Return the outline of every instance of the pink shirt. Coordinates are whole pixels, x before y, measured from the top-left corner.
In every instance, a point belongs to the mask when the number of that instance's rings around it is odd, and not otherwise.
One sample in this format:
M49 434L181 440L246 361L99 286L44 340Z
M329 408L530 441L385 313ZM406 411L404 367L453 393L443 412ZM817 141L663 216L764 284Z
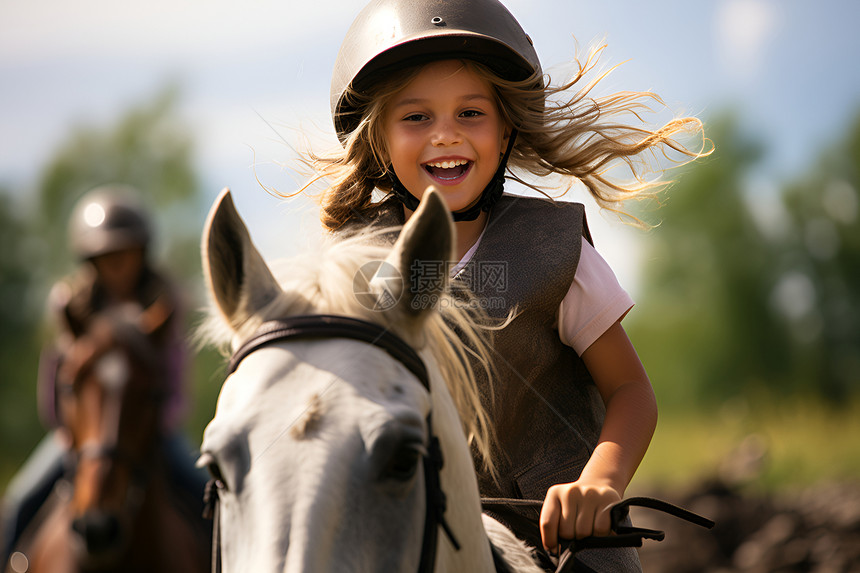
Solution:
M561 341L572 348L580 355L616 322L622 319L633 306L633 300L620 285L613 271L603 258L587 240L583 239L580 261L570 288L559 306L558 325Z

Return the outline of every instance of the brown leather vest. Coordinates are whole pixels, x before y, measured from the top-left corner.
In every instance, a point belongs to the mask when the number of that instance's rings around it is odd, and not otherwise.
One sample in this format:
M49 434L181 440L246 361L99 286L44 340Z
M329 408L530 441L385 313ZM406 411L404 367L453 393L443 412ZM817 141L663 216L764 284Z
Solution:
M506 195L499 200L492 212L477 251L457 277L478 295L490 317L503 319L511 309L517 309L514 320L495 335L493 347L496 371L491 402L487 391L487 405L499 445L495 460L499 475L498 484L488 474L479 471L479 484L483 496L542 499L550 485L576 480L596 445L604 417L604 405L590 375L576 352L560 341L557 325L558 308L573 280L579 260L583 233L587 234L584 207L580 204Z
M486 406L495 427L498 449L494 454L499 479L495 482L476 459L481 496L543 500L550 485L576 481L596 446L605 416L605 407L592 378L576 351L560 342L557 320L558 309L573 281L579 261L583 236L591 242L583 205L537 198L504 195L493 209L477 251L457 277L479 296L491 317L504 318L510 309L516 308L516 318L495 335L493 346L496 371L491 402L483 379ZM619 573L642 571L635 548L588 550L577 554L577 560L595 571ZM539 510L525 507L494 507L486 512L502 522L533 547L540 548Z
M481 496L543 500L550 486L577 480L597 443L605 415L605 406L589 373L576 351L561 342L557 326L557 312L573 281L579 261L583 236L591 241L582 204L504 194L493 208L477 251L455 278L477 295L489 316L502 320L515 308L517 317L494 336L493 350L496 373L490 390L487 378L479 378L484 402L496 433L495 462L499 480L494 480L475 459ZM506 507L486 511L535 548L540 548L539 511L529 507ZM598 571L641 571L635 549L607 549L584 551L576 557ZM387 226L403 224L402 210L397 203L385 201L377 213L375 224Z

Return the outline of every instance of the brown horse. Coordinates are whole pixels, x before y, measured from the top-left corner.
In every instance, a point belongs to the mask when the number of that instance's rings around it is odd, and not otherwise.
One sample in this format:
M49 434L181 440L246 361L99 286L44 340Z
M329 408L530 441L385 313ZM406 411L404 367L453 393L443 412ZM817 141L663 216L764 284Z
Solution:
M62 573L83 571L164 572L204 572L210 568L208 524L191 511L195 504L182 501L167 477L167 466L162 449L161 413L165 395L164 361L155 346L131 321L101 315L87 322L94 326L75 338L63 354L57 377L57 406L61 422L71 441L69 474L60 482L24 535L8 567L13 571Z

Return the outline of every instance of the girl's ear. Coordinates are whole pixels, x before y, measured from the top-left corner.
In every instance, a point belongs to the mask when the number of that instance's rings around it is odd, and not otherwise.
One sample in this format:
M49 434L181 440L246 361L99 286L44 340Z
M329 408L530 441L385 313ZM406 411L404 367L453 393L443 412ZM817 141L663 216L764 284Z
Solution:
M505 123L502 141L501 142L500 153L500 157L503 156L507 149L510 139L511 135L513 132L513 128L510 124Z

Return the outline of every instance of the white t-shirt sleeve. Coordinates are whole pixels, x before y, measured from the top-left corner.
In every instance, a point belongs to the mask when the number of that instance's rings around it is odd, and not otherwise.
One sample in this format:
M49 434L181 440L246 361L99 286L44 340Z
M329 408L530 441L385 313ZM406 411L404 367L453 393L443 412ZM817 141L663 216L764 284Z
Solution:
M589 242L583 238L580 260L573 281L568 292L560 304L558 325L561 341L572 348L580 355L616 322L624 317L634 304L632 299L619 283L614 273L608 264Z

